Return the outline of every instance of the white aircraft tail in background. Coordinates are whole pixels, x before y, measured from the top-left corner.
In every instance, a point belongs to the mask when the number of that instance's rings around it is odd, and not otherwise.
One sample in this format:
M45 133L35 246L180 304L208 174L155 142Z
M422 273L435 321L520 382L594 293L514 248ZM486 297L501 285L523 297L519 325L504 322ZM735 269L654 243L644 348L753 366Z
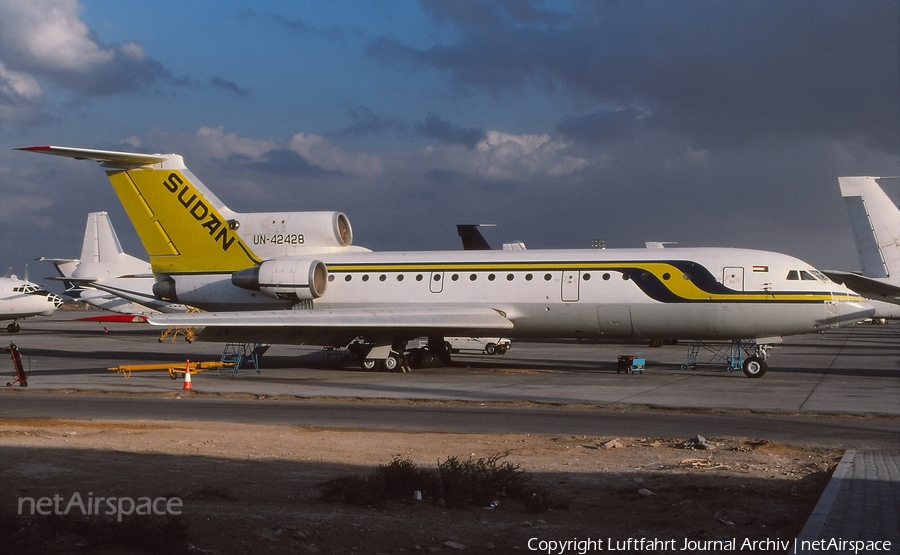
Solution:
M860 272L829 271L825 272L830 278L849 287L862 295L875 300L880 300L896 304L900 303L900 211L883 190L878 181L897 178L856 176L839 178L840 189L849 213L861 268Z
M81 259L64 259L42 258L38 260L54 264L61 277L57 278L66 283L66 295L105 310L132 315L185 312L185 306L155 298L152 289L155 279L149 263L124 252L107 213L95 212L88 215L81 255Z

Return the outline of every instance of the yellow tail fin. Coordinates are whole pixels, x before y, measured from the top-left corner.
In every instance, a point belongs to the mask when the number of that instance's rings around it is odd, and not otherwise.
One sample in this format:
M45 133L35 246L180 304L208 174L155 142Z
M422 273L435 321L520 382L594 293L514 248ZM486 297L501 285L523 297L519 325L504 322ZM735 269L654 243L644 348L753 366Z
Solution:
M182 157L174 154L152 155L48 146L44 147L26 147L21 150L99 161L103 165L112 184L150 257L153 273L175 274L196 273L230 273L260 264L260 260L237 233L238 223L222 214L232 214L184 165Z

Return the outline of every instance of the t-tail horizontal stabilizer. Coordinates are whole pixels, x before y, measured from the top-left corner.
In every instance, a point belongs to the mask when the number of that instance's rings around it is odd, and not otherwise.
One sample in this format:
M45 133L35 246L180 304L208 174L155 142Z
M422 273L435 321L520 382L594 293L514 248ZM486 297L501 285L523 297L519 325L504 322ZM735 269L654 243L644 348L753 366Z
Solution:
M239 235L231 211L187 169L181 156L176 154L145 154L51 146L22 147L18 150L82 159L100 161L149 255L153 271L160 274L183 273L229 273L257 265L261 261Z

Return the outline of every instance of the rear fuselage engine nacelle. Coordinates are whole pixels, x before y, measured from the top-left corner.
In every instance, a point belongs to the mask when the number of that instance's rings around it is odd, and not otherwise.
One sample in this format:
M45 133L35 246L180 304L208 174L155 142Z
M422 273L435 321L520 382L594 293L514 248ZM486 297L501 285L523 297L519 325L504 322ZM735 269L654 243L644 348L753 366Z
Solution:
M276 259L264 261L261 265L236 272L232 276L232 284L243 289L258 291L270 297L295 301L312 300L320 297L324 294L328 279L327 267L322 261L303 259Z
M230 225L239 230L240 235L257 254L265 258L277 258L299 256L322 249L326 252L340 250L351 246L353 241L352 229L348 217L340 212L286 212L282 213L252 213L234 214L234 219L229 220Z

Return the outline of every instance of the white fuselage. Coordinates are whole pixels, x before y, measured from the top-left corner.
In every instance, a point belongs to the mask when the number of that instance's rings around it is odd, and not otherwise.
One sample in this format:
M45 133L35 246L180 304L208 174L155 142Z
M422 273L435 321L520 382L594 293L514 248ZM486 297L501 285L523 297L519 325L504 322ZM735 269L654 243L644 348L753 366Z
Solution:
M300 306L324 309L449 305L490 307L513 322L514 330L498 329L495 334L507 337L633 337L679 339L747 339L799 334L827 329L866 318L874 311L857 295L823 277L810 280L787 280L790 269L814 271L809 265L793 257L770 252L727 248L659 249L394 252L327 254L298 260L320 259L328 267L328 285L321 297ZM266 296L265 291L250 291L233 286L228 275L172 275L179 301L211 311L291 308L291 302ZM282 342L290 338L268 336L270 342ZM262 341L265 333L247 333ZM471 331L479 336L489 334L483 329ZM268 334L288 333L269 329Z
M37 315L50 316L62 303L62 299L39 286L28 281L18 279L14 276L10 278L0 278L0 320L14 320Z

